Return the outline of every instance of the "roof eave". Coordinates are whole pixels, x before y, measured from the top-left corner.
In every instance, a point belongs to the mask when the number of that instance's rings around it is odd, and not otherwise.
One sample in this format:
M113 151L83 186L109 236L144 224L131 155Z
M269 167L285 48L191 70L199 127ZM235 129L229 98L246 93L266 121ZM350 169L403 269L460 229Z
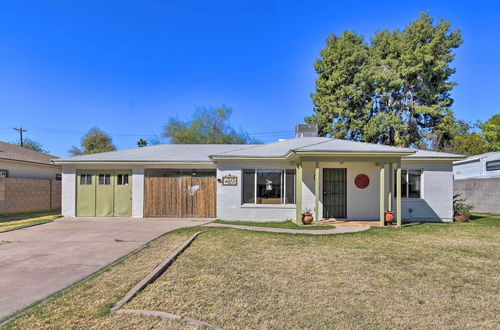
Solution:
M213 161L141 161L143 160L137 161L118 161L114 160L112 161L90 160L81 160L75 161L63 160L58 161L50 161L55 164L62 165L68 165L72 164L76 165L81 164L94 164L98 165L113 164L113 165L118 164L123 164L146 165L153 164L157 165L159 164L172 165L213 165Z
M332 156L330 155L339 156L350 156L375 157L385 156L394 157L403 157L415 154L415 151L393 152L369 152L347 151L318 151L320 152L312 151L297 151L293 153L299 156L303 155L314 156Z
M403 160L407 160L430 161L460 161L466 159L464 156L464 158L454 157L404 157Z

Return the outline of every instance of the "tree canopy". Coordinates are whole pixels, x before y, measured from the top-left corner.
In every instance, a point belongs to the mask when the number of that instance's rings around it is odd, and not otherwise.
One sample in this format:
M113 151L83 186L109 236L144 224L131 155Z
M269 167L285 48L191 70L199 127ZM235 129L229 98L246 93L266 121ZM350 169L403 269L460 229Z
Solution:
M144 139L142 139L142 138L138 140L137 143L137 147L144 147L148 145L148 141Z
M447 124L450 120L452 100L450 92L455 84L449 77L456 71L450 65L454 57L452 51L462 43L460 30L450 30L450 23L444 19L435 24L431 16L422 12L419 18L402 30L384 30L375 34L369 43L363 37L353 32L345 31L339 36L332 34L326 39L326 45L314 66L317 73L316 90L312 95L314 115L306 118L306 122L318 124L320 135L345 139L401 146L419 146L430 134L443 136L445 141L450 134Z
M487 146L488 151L500 151L500 114L496 114L491 117L488 121L479 123L479 126L482 132L482 135L486 143L486 148Z
M90 129L88 133L82 138L81 144L82 150L74 146L68 151L73 155L91 154L109 151L115 151L116 149L115 145L112 142L112 138L104 132L99 129L95 127L95 128Z
M177 144L240 144L255 143L248 133L243 131L237 131L227 123L231 115L232 110L226 106L222 106L217 108L205 107L198 107L190 121L182 121L175 117L171 117L163 129L163 136L170 138L170 143Z
M23 138L23 145L21 145L25 148L39 152L45 153L49 153L49 151L45 150L40 142L33 139L27 138ZM13 144L20 146L21 146L20 140L17 141L12 143Z

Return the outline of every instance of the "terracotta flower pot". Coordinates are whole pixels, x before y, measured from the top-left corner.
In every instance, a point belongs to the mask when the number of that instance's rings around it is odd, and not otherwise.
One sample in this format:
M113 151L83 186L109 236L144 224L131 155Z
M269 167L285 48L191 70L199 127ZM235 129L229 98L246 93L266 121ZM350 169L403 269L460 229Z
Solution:
M303 224L308 225L312 223L313 221L313 216L310 214L303 214Z
M387 225L391 225L393 223L394 219L394 211L385 211L384 213L385 221Z
M468 222L470 220L470 216L457 215L455 216L454 217L455 221L460 222Z

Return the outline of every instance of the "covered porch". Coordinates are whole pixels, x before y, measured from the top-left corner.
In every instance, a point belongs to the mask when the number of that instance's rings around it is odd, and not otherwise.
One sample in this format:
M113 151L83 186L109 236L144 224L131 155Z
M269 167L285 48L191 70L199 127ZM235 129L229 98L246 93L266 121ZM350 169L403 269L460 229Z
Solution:
M315 224L331 224L340 225L344 222L354 223L354 221L367 222L373 225L375 219L381 227L385 225L385 211L394 211L394 221L399 228L402 224L401 198L402 194L401 169L401 155L371 155L367 154L352 156L326 154L315 156L300 156L294 161L296 169L296 210L295 223L301 224L303 215L305 209L311 210L313 215Z

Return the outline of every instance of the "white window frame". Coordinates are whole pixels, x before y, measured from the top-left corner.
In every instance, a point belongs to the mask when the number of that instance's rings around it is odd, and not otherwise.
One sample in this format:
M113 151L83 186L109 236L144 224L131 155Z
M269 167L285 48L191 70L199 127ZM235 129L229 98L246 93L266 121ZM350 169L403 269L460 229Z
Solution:
M241 201L240 205L267 205L272 206L272 205L276 206L281 205L296 205L296 170L288 168L245 168L241 170ZM257 204L257 171L265 171L267 170L279 170L281 173L281 178L282 182L281 187L281 204ZM245 170L254 170L254 203L243 203L244 189L244 184L243 175ZM286 170L295 170L294 181L294 203L285 203L286 199Z
M406 171L406 183L407 181L406 190L406 198L404 195L402 190L402 194L401 198L405 200L416 200L423 199L424 197L424 170L421 168L401 168L401 171ZM409 197L409 171L420 171L420 197ZM395 169L393 177L395 181L393 187L390 189L394 189L394 186L397 182L397 178L396 176L397 172ZM393 195L396 199L396 195L397 191L393 191Z

